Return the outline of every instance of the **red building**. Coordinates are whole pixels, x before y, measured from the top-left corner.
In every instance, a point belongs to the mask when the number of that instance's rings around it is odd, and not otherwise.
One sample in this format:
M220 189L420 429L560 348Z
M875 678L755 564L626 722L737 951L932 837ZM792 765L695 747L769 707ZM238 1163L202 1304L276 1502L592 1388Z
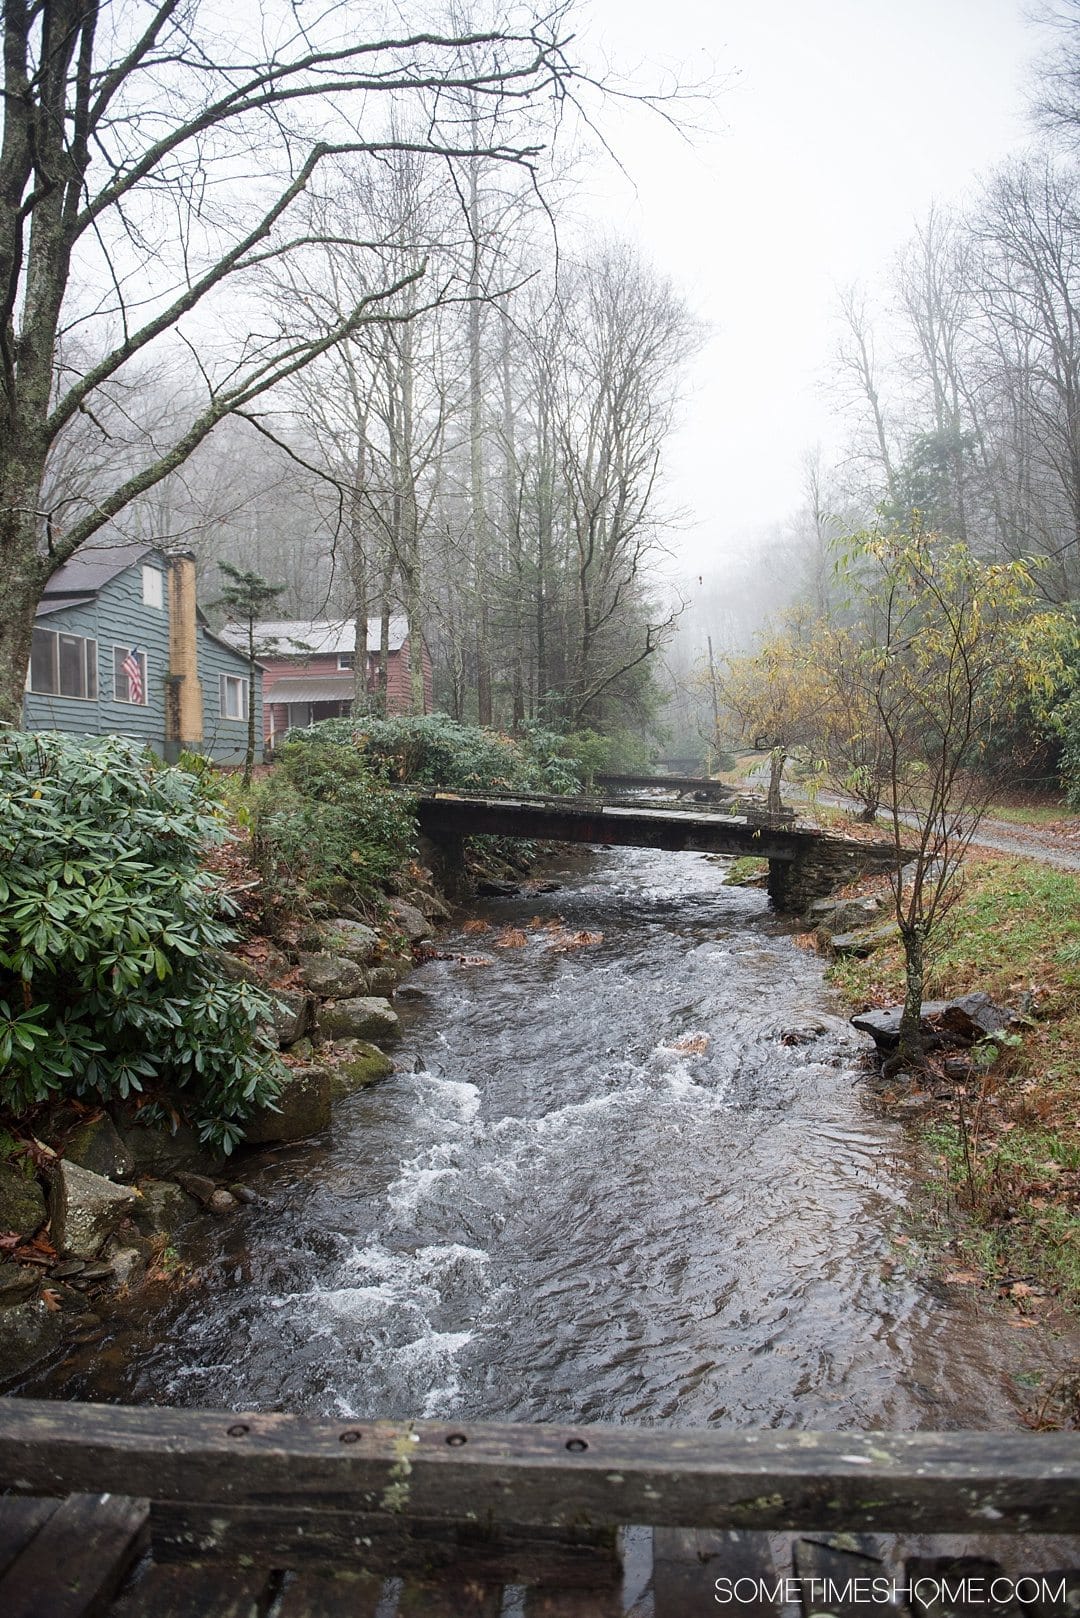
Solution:
M264 734L268 746L290 729L350 714L353 700L356 629L355 620L326 620L318 621L266 621L256 625L256 642L263 675ZM406 617L396 616L390 620L387 672L387 713L393 715L410 712L413 649ZM376 690L381 619L370 618L367 627L367 689ZM432 711L432 666L426 647L421 647L424 688L424 712ZM246 644L246 630L234 625L221 632L235 645Z

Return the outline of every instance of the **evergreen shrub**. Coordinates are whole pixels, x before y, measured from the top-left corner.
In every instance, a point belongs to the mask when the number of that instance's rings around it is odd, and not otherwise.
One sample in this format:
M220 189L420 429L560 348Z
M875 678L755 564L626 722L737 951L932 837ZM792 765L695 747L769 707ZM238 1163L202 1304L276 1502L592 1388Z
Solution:
M213 952L234 938L226 917L231 908L219 881L201 866L202 852L228 834L207 778L161 764L138 744L118 736L87 741L58 733L8 734L0 737L0 1107L15 1117L58 1096L137 1105L148 1123L186 1116L204 1139L229 1151L243 1136L243 1121L257 1104L273 1104L280 1086L281 1063L260 1030L270 1021L271 1000L257 987L227 979L215 965Z

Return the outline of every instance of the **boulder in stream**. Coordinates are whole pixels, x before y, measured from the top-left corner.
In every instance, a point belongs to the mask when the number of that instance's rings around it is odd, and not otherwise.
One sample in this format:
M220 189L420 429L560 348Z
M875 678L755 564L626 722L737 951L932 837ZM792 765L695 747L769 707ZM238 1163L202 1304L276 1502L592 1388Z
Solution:
M366 986L367 976L364 966L348 956L320 953L301 953L299 959L299 973L304 986L313 993L321 997L332 998L345 998L363 991Z
M48 1308L40 1298L32 1298L3 1310L0 1334L0 1378L6 1379L22 1375L29 1367L57 1352L61 1347L66 1329L59 1312Z
M375 996L364 996L334 1002L321 1007L318 1016L318 1026L324 1036L333 1039L396 1037L400 1032L399 1018L387 999Z
M169 1239L184 1225L191 1221L198 1213L198 1202L176 1182L163 1179L151 1178L143 1181L139 1187L140 1198L133 1210L134 1223L141 1233L151 1238L162 1237Z
M18 1157L0 1160L0 1233L14 1232L21 1236L31 1236L44 1221L46 1216L45 1197L28 1160Z
M931 1048L970 1046L979 1040L1007 1029L1012 1019L1010 1013L994 1004L984 992L973 992L951 1001L923 1001L921 1009L921 1029ZM902 1006L864 1012L850 1018L854 1027L870 1034L881 1053L890 1054L898 1047Z
M196 1129L189 1125L179 1124L175 1129L134 1123L121 1131L123 1144L134 1159L137 1173L165 1179L173 1177L177 1170L211 1174L225 1162L224 1154L202 1141Z
M36 1268L8 1261L0 1261L0 1310L22 1303L36 1296L39 1286L39 1274Z
M129 1180L135 1173L135 1160L108 1114L102 1113L98 1117L79 1123L65 1135L62 1144L57 1146L66 1160L110 1180Z
M394 899L390 905L390 911L397 928L411 944L425 941L434 936L434 929L430 920L414 905L403 899Z
M327 920L320 929L321 948L333 956L345 957L362 965L368 965L377 957L380 947L380 938L378 932L367 924L342 917Z
M900 936L900 928L894 920L877 926L861 927L856 930L831 936L828 940L828 946L834 954L866 957L882 946L895 940Z
M316 1133L330 1125L331 1077L327 1068L318 1064L305 1064L289 1068L277 1099L277 1110L259 1108L245 1124L245 1141L249 1144L263 1144L299 1140Z
M276 1041L282 1049L292 1046L308 1034L314 1023L314 1002L310 994L278 989L271 991L272 1006L270 1027L266 1030L268 1037Z
M394 1072L394 1062L375 1045L364 1040L341 1041L336 1048L331 1068L331 1092L333 1100L339 1100Z
M57 1159L50 1190L51 1233L53 1244L59 1252L79 1258L92 1258L124 1219L132 1212L137 1201L137 1193L64 1159Z

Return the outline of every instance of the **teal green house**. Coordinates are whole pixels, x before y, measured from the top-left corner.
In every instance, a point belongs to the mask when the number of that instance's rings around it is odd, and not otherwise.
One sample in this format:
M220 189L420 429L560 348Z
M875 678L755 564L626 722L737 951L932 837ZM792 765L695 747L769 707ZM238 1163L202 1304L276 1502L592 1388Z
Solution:
M56 730L79 735L121 734L146 743L166 761L175 761L182 749L198 752L220 764L243 763L247 743L249 704L255 706L255 733L260 745L263 732L261 667L252 674L247 658L211 631L196 601L195 559L188 553L168 552L147 543L100 544L81 551L52 575L37 610L24 702L24 725L27 730Z

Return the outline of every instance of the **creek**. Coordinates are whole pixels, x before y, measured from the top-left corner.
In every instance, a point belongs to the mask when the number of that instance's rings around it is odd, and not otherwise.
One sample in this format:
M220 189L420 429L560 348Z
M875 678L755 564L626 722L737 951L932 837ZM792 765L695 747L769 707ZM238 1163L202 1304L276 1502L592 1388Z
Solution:
M799 949L758 890L722 886L724 860L610 849L561 860L554 894L484 901L476 910L491 930L440 936L443 953L410 977L399 1000L404 1027L396 1076L339 1104L332 1135L245 1159L239 1169L261 1201L183 1242L189 1279L111 1322L108 1341L81 1349L24 1393L221 1408L285 1409L354 1419L380 1415L657 1424L879 1428L1016 1427L1026 1345L1001 1312L977 1312L962 1289L928 1279L909 1231L910 1163L901 1131L878 1113L863 1086L862 1045L824 983L822 961ZM586 932L603 938L566 949L568 935Z

